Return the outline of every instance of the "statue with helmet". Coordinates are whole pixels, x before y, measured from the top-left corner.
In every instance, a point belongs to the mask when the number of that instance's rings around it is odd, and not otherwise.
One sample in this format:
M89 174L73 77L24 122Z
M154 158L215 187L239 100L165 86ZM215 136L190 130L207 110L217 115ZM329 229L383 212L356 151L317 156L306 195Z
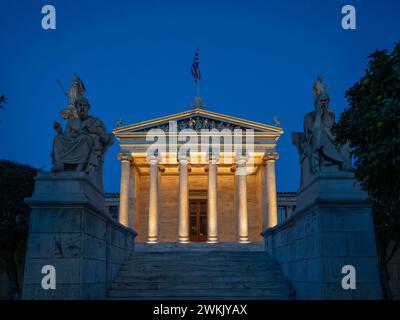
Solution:
M113 143L114 138L112 134L108 133L104 124L99 118L89 115L90 104L88 99L84 96L85 88L81 79L75 74L73 77L73 82L67 93L69 103L67 107L61 111L61 117L67 121L64 131L60 123L54 122L53 126L57 133L53 141L53 145L51 154L53 166L52 171L56 173L66 171L79 171L84 172L91 176L98 185L102 187L102 169L104 156L107 150Z

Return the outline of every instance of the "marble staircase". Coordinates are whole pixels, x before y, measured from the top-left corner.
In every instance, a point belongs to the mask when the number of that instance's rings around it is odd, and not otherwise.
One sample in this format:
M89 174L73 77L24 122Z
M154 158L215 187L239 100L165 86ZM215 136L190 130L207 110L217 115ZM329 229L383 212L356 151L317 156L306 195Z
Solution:
M295 294L290 284L284 276L278 264L257 244L251 244L245 245L233 244L209 245L204 243L185 245L168 244L152 245L139 245L137 249L123 265L108 292L108 299L150 299L164 300L177 299L204 300L220 300L255 299L259 300L280 299L295 299Z

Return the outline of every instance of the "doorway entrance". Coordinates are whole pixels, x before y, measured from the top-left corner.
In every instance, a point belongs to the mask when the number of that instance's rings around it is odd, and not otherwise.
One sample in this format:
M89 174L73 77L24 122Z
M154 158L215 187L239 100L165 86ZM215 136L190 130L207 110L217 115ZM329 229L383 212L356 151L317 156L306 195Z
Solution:
M203 242L207 240L207 199L190 199L189 202L190 224L190 241L197 242Z

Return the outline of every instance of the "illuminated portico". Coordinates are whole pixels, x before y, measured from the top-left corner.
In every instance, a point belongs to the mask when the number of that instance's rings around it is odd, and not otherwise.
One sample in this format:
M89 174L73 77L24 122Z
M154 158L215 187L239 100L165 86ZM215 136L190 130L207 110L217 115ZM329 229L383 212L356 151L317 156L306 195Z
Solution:
M124 205L120 207L120 222L134 221L134 228L138 233L137 242L173 242L206 241L211 243L236 241L240 242L261 241L260 233L265 226L274 226L277 222L275 169L274 162L277 158L276 143L282 132L282 128L257 123L196 108L185 112L115 129L114 133L119 140L120 150L119 156L122 166L120 202L124 201ZM149 149L154 148L154 143L149 134L157 135L165 131L165 141L159 137L157 141L166 143L166 147L157 148L155 157L149 156ZM214 150L216 141L220 142L218 150ZM127 160L130 166L131 170L127 170ZM135 174L135 180L129 175ZM178 153L185 149L184 153Z

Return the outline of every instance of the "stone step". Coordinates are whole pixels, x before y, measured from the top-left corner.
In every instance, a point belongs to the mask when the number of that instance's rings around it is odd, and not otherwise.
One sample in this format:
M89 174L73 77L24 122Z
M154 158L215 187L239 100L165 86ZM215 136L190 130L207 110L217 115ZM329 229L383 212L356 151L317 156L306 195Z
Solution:
M213 244L209 244L204 242L195 242L184 244L173 242L161 243L155 244L139 243L139 242L135 244L135 250L138 252L159 252L178 251L182 252L191 251L228 251L253 252L257 252L264 251L265 246L263 242L256 242L247 244L243 244L235 242L226 242Z
M251 273L240 270L233 270L229 269L221 270L202 270L187 270L185 273L181 270L155 270L148 275L155 277L182 277L186 276L193 277L206 277L205 279L212 277L231 277L235 276L238 277L253 278L262 277L266 275L270 275L272 276L281 274L281 270L277 269L273 270L253 270ZM119 273L120 276L125 277L138 276L143 275L144 272L139 270L121 270Z
M138 261L130 261L125 263L120 267L128 267L130 268L138 266L158 266L175 267L184 266L193 268L210 267L221 267L228 266L233 268L238 267L252 267L250 266L267 268L270 267L272 268L277 267L280 265L274 262L256 261L232 261L226 260L212 261L204 260L196 264L194 261L166 261L154 260L142 261L136 260Z
M262 257L249 258L249 257L244 258L236 257L218 257L194 256L180 257L176 257L170 256L172 257L165 256L159 257L131 257L129 260L132 262L138 262L157 261L161 261L169 263L192 262L196 261L197 262L217 262L221 261L221 262L225 261L238 262L255 262L262 263L260 262L271 263L275 263L274 260Z
M165 256L170 257L174 257L183 258L189 256L196 256L213 257L217 258L222 257L245 257L243 258L250 257L262 257L270 260L270 256L265 252L239 252L233 251L229 252L225 251L216 252L210 251L203 251L195 252L190 251L186 252L133 252L130 257L152 257L156 256L161 257Z
M190 248L186 247L172 247L168 248L168 250L152 248L143 249L135 246L135 252L139 253L158 252L195 252L193 253L200 252L265 252L265 246L261 246L255 249L249 250L245 248L241 247L227 247L223 248L209 247Z
M228 297L236 296L257 297L288 296L292 293L287 289L257 289L253 288L247 289L211 289L208 288L204 289L174 289L152 290L147 289L143 290L129 289L131 290L115 290L113 289L109 290L108 295L110 297L139 297L143 296L162 297L174 296L177 297L207 297L212 296L219 297L217 296Z
M291 288L290 284L286 281L266 281L268 282L260 281L250 281L246 282L240 281L232 281L228 282L224 281L214 282L181 282L175 281L153 282L132 282L120 281L112 284L111 289L116 290L137 289L135 290L150 289L154 290L163 289L189 289L212 288L222 289L225 288L239 289L258 288L270 288L277 289L275 288L287 289Z
M183 270L198 271L223 271L228 270L243 271L259 271L276 270L280 270L280 267L277 265L244 265L240 264L236 265L223 264L211 265L202 265L182 264L174 265L152 264L144 264L138 265L134 264L130 265L125 265L120 268L120 271L129 271L127 270L136 271L147 271L151 272L159 270L170 271L176 270L177 271Z
M126 267L130 268L146 266L158 266L173 267L177 267L184 266L193 269L201 268L206 267L224 267L228 266L233 268L240 267L253 267L251 266L257 267L272 268L279 267L279 265L275 263L257 262L252 263L250 262L240 262L220 261L215 262L213 261L204 261L198 264L191 262L180 262L176 263L172 262L152 261L141 262L141 261L134 262L124 263L121 267Z
M197 252L189 251L187 252L135 252L131 253L131 257L143 257L156 256L163 257L161 256L176 257L181 257L183 258L189 256L205 256L218 258L219 257L263 257L270 260L270 256L265 252L248 252L226 251L215 252L213 251L199 251Z
M243 301L248 300L295 300L296 298L295 296L281 295L277 295L275 296L262 296L258 297L236 296L223 297L221 296L214 296L194 297L188 296L190 297L178 296L140 296L136 297L124 296L125 297L118 296L108 297L107 300L163 300L161 301L168 300L185 300L206 301L210 301L215 302L213 301L235 300Z
M184 252L167 252L134 252L126 263L122 265L114 282L111 286L108 295L110 299L184 299L212 299L216 300L231 299L293 299L294 291L290 284L284 276L278 263L265 252L214 251Z
M141 262L143 263L151 261L156 261L170 263L190 263L199 262L197 263L213 262L217 263L220 262L225 262L229 261L233 263L248 263L252 262L257 263L270 263L272 264L277 262L271 259L261 258L256 258L250 259L252 258L228 257L221 257L217 258L213 257L206 257L200 256L198 257L188 257L184 258L166 257L131 257L128 263L132 262Z
M137 257L137 258L158 257L168 257L176 259L184 259L187 257L204 257L217 259L222 258L230 258L234 259L238 258L242 258L246 259L247 258L260 259L273 260L269 255L264 252L260 253L256 252L256 253L232 252L233 253L215 252L184 252L166 253L150 252L148 253L131 253L130 258Z
M124 276L118 275L115 282L128 282L175 282L173 281L190 282L194 283L197 282L202 282L205 280L212 283L229 282L252 282L256 281L265 282L273 282L286 281L286 278L281 274L276 274L272 275L266 272L263 276L256 276L242 275L241 277L235 276L195 276L186 275L176 276L165 275L161 276L157 275L143 275L139 274L128 276Z

